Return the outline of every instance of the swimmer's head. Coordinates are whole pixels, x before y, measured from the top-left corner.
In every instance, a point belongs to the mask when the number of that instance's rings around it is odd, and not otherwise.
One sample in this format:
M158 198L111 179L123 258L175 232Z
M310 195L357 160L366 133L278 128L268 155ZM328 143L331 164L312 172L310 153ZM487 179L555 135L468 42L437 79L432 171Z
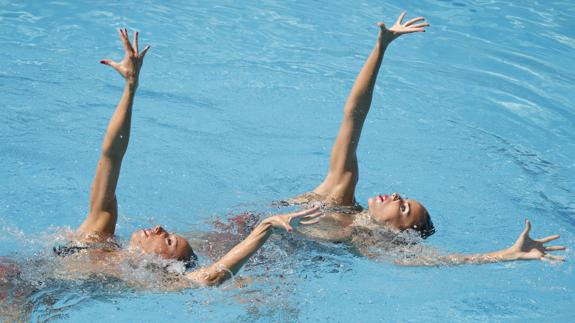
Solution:
M177 234L168 232L158 224L154 229L150 229L138 230L131 235L130 246L137 247L146 253L153 253L158 255L165 259L173 259L190 263L196 259L196 256L187 240Z
M416 200L408 199L403 199L398 193L394 193L390 196L386 195L380 195L368 199L369 215L376 223L386 226L393 230L402 231L410 229L417 231L424 239L433 234L435 230L429 214L423 205Z

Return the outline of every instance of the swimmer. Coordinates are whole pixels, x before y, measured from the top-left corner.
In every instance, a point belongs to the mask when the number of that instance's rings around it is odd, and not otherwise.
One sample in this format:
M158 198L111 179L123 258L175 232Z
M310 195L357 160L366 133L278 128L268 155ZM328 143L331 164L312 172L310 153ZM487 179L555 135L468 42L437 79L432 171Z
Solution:
M370 197L367 202L368 209L364 210L355 201L355 191L359 176L358 158L356 153L362 129L371 105L374 88L379 70L386 50L393 41L403 35L424 32L429 25L422 16L403 22L407 12L403 12L389 29L383 22L378 23L379 33L374 47L356 79L344 107L343 119L331 152L329 170L323 181L312 191L288 200L289 204L307 204L311 202L321 201L326 207L326 213L331 209L330 214L325 214L318 225L310 228L302 228L302 232L312 237L333 241L349 242L364 244L358 232L365 232L365 222L372 226L386 229L394 234L407 231L415 232L424 239L433 234L435 229L427 209L417 200L405 198L396 193ZM534 259L554 261L562 261L563 257L552 255L548 251L566 250L564 246L545 246L547 242L558 239L558 234L543 239L533 240L529 237L530 223L526 221L525 228L517 241L511 248L497 252L483 255L454 255L437 260L452 264L472 262L487 262L522 259Z
M131 236L128 248L123 250L111 239L115 232L118 212L116 190L123 158L127 150L130 136L132 108L138 84L140 70L150 45L140 51L138 44L138 32L134 32L133 45L130 41L127 30L118 30L125 54L120 63L107 59L101 61L102 64L110 66L125 79L123 93L110 122L104 138L101 157L98 163L91 189L89 213L79 228L80 238L76 241L54 249L55 253L64 256L80 252L90 253L90 257L98 261L104 258L108 264L126 257L137 257L147 254L154 254L164 259L181 261L191 266L197 259L188 241L179 235L165 230L162 226L136 231ZM271 216L261 221L246 238L220 259L210 266L187 273L186 276L194 286L217 286L238 272L242 266L264 243L275 228L291 232L297 224L309 225L316 223L320 214L317 207L306 210L287 214Z

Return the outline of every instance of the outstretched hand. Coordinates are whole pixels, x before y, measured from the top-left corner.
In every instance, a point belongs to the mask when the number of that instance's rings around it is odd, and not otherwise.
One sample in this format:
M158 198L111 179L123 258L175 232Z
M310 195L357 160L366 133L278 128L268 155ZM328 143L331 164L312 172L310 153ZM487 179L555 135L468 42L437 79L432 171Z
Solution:
M425 17L420 17L414 18L404 23L402 22L407 13L404 10L400 15L393 26L388 29L382 21L377 24L380 28L379 38L378 39L381 44L387 45L400 36L404 34L412 33L417 32L425 32L425 27L431 26L427 22L417 23L425 20Z
M301 211L285 214L272 216L264 220L271 224L275 228L282 228L291 233L295 227L300 224L305 225L311 225L319 222L320 218L319 218L322 214L318 205L316 207Z
M531 228L531 223L526 218L525 223L525 228L513 246L508 249L509 254L512 259L523 260L539 260L555 262L556 261L564 261L565 257L552 255L547 252L551 251L567 250L565 246L545 246L546 243L560 238L559 234L540 239L533 240L529 235Z
M111 66L113 68L128 81L137 83L140 69L143 63L143 60L150 47L148 44L140 53L138 47L138 32L134 32L134 39L133 44L130 42L127 29L119 29L120 38L124 46L125 52L124 58L118 63L112 60L108 59L101 60L100 63Z

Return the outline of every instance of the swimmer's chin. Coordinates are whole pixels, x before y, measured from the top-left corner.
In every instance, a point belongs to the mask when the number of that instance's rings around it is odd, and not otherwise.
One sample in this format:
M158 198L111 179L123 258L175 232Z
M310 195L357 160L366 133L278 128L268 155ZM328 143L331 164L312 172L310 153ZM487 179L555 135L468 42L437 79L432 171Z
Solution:
M139 231L134 231L131 236L127 248L128 251L133 252L144 253L144 251L142 248L141 240L142 230L137 230Z
M125 253L129 255L138 257L146 254L146 253L141 247L141 246L136 243L135 243L132 241L130 241L130 242L126 248L124 250Z

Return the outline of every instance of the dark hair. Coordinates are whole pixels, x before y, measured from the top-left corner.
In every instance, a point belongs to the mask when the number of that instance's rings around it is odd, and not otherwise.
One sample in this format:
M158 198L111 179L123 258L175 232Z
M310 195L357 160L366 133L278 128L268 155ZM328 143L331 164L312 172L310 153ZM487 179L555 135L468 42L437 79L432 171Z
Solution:
M420 234L421 238L425 239L432 235L436 232L434 225L428 212L426 210L426 218L423 224L421 224L421 227L414 227L414 231L415 230Z
M188 270L194 269L196 266L196 262L198 258L191 248L190 249L190 253L186 256L179 260L183 262L184 264L185 269Z

